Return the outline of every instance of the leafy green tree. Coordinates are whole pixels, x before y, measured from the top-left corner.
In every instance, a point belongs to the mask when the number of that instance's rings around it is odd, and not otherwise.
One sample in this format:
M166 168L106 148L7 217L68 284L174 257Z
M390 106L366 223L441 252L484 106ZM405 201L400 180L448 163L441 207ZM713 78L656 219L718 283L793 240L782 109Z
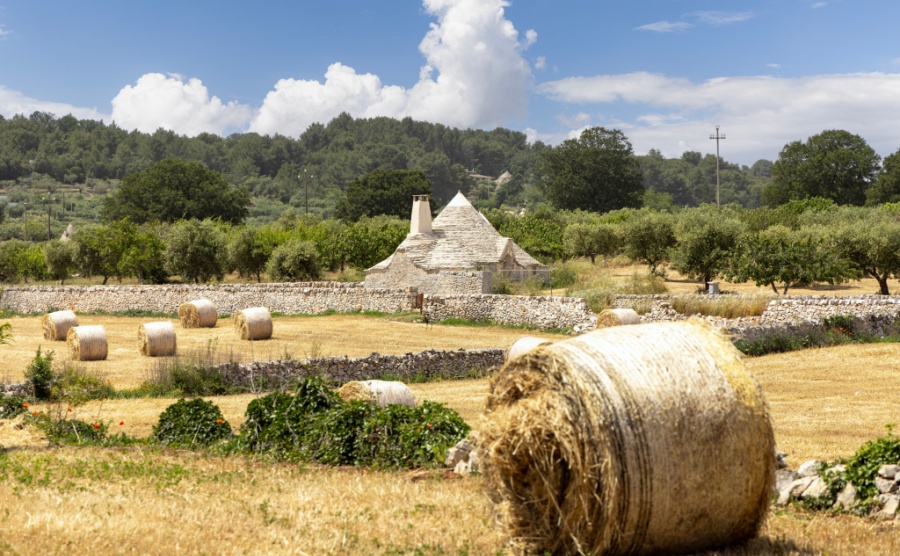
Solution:
M521 248L536 258L544 262L550 262L564 257L563 237L564 231L562 224L550 215L537 212L529 212L524 215L508 219L498 231L502 235L511 239Z
M321 276L317 258L316 246L313 242L294 239L282 244L273 251L266 266L267 274L276 281L303 281L316 280Z
M228 258L230 267L238 272L241 277L255 275L258 282L261 282L261 275L265 268L271 252L266 252L258 237L258 229L242 227L235 231L228 242Z
M763 192L763 201L770 206L777 206L791 200L812 197L830 198L838 204L863 205L866 200L867 191L876 179L880 158L870 146L861 137L842 130L827 130L809 138L806 143L795 141L784 146L772 169L772 183Z
M378 216L370 218L365 217L356 222L347 225L342 232L338 249L344 253L344 257L348 264L356 268L365 269L374 265L390 256L407 235L409 230L408 222L394 217Z
M675 236L674 232L675 220L674 216L668 213L662 213L647 211L642 211L633 215L624 222L623 227L624 251L625 255L634 260L642 262L648 265L651 274L659 274L658 267L663 261L667 260L669 249L675 245Z
M227 247L225 235L212 220L193 220L180 221L173 226L166 253L167 267L171 273L180 275L183 280L199 283L208 281L213 278L222 280L225 273L225 263L227 259Z
M157 284L164 283L168 277L168 273L166 269L166 244L162 236L164 231L159 224L144 224L138 228L133 238L123 253L118 267L121 276L135 276L141 284L152 283Z
M867 192L867 205L876 205L884 203L895 203L900 202L900 149L894 153L884 158L881 169L874 184Z
M674 230L676 243L671 252L671 266L681 273L692 279L701 279L705 285L721 272L743 229L743 224L731 211L711 205L704 205L698 208L688 209L679 214Z
M596 212L605 212L626 207L641 207L644 190L643 177L629 141L621 131L595 127L584 130L579 139L566 140L559 147L542 152L536 169L543 177L541 186L548 200L556 207L562 209L581 209Z
M590 257L591 264L595 264L595 259L597 255L609 256L615 254L621 246L622 240L620 233L620 228L611 224L601 223L572 223L565 227L563 238L565 253L570 256L577 257Z
M168 222L184 219L218 218L226 222L239 223L246 217L250 200L249 194L245 188L232 188L220 172L208 169L198 162L190 162L178 159L166 159L142 171L126 176L118 190L104 199L101 211L103 218L108 221L129 218L134 224L153 221Z
M85 276L100 275L103 279L103 284L107 283L108 279L113 276L120 279L124 276L120 265L125 252L136 241L137 227L125 218L124 220L113 222L108 224L88 226L75 232L73 239L75 246L75 262Z
M61 284L69 277L75 267L75 259L76 249L71 241L52 240L45 243L43 249L43 254L49 277L55 280L59 280Z
M775 293L779 293L778 284L782 286L781 294L786 294L791 284L809 284L814 282L841 283L847 279L856 277L857 273L851 262L834 250L821 234L813 233L809 230L792 230L780 225L775 225L761 232L744 234L739 240L723 273L729 281L736 282L754 281L757 286L770 286Z
M411 209L413 195L430 195L432 190L430 184L423 173L419 171L397 170L378 168L361 177L351 181L348 185L346 195L340 201L335 210L335 216L341 220L354 222L365 216L385 215L408 219Z
M892 277L900 277L900 222L889 215L875 212L868 218L841 224L832 232L834 244L841 256L853 262L865 275L873 278L878 282L881 295L890 295L888 281Z

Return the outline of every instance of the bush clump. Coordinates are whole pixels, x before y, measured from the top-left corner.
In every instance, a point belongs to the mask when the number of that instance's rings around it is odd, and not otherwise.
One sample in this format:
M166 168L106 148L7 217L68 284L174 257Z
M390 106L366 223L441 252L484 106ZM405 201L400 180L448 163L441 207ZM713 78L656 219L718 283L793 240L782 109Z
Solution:
M848 315L834 315L824 319L823 324L804 323L775 328L762 328L749 331L736 340L734 344L740 351L751 356L759 356L771 353L780 353L810 348L824 347L854 343L868 343L900 340L900 320L896 319L876 316L861 318Z
M99 422L91 423L76 419L53 419L43 413L36 417L36 426L45 432L49 441L60 444L89 445L103 444L107 439L108 431L108 423Z
M176 447L190 448L202 446L208 446L220 440L230 438L233 434L230 424L225 420L219 408L211 402L198 398L189 400L181 399L167 408L160 416L158 423L153 427L152 440L165 445Z
M24 374L27 382L31 385L35 398L42 400L47 400L51 398L53 394L53 388L56 383L57 378L52 368L52 363L54 351L48 351L42 356L40 346L35 356L29 364Z
M26 412L27 406L24 398L19 396L11 396L3 394L0 394L0 419L12 419Z
M385 408L359 401L344 402L318 378L306 378L294 395L277 392L253 401L249 404L239 443L242 449L256 453L266 453L281 458L306 460L335 465L366 465L380 468L419 467L439 464L450 447L467 435L470 429L457 413L441 404L426 401L419 407L392 405Z

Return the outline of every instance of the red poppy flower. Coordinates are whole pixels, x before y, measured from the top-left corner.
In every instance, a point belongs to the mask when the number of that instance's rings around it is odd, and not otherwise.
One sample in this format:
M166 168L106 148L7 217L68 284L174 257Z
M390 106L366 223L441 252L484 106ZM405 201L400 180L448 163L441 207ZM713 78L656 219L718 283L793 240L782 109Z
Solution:
M38 415L38 411L34 411L32 412L33 416L37 416Z
M70 406L67 410L68 412L72 412L73 410Z
M125 425L124 424L124 421L120 421L119 424L121 426Z
M100 429L100 424L94 423L93 426L94 429Z
M216 422L217 424L221 424L225 421L222 419L217 419Z
M29 404L28 403L24 403L23 402L22 407L27 408L29 407Z
M433 427L433 425L429 423L427 423L426 426L428 429L432 429Z

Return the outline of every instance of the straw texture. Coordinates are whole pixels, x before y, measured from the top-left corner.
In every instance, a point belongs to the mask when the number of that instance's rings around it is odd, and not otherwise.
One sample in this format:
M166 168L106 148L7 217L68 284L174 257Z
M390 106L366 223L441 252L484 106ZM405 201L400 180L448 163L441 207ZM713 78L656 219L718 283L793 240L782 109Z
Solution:
M108 350L106 333L103 325L85 325L70 328L67 334L67 342L72 358L77 361L85 361L106 360Z
M216 307L210 300L204 299L189 301L179 306L178 313L180 322L182 328L196 328L215 327L218 319L218 313Z
M533 554L646 554L695 552L742 542L756 534L767 512L774 475L774 438L761 388L745 370L734 347L704 323L695 321L615 327L541 347L507 363L495 376L477 437L488 490L517 552Z
M597 318L596 327L597 329L615 326L641 324L640 317L633 309L609 309L601 312Z
M401 382L392 381L370 380L368 381L352 381L344 384L338 392L342 399L349 401L358 400L376 404L381 407L393 404L415 407L415 398L408 386Z
M52 341L66 341L68 330L73 327L78 326L77 318L74 312L70 310L58 311L46 314L42 317L41 321L44 339Z
M509 361L531 351L541 345L547 345L551 343L549 340L533 337L525 336L515 341L508 350L506 356L505 360Z
M273 331L273 323L268 309L264 307L257 307L241 310L236 313L234 319L234 325L239 337L243 340L262 340L271 338Z
M174 356L176 353L176 337L174 328L171 322L165 321L146 323L140 325L138 333L138 338L139 350L142 355L151 357L164 356Z

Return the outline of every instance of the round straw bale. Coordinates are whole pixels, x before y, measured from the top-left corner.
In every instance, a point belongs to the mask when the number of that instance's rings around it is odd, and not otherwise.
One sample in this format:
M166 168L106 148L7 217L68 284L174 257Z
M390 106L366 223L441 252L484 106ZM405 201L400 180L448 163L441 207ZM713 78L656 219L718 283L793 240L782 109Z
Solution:
M393 381L370 380L366 381L353 381L345 383L338 391L341 398L347 401L358 400L376 404L381 407L393 404L415 407L416 403L414 395L407 385L401 382Z
M70 328L67 334L67 342L72 358L77 361L85 361L106 360L108 350L106 333L103 325L85 325Z
M517 550L527 553L619 555L696 552L741 542L755 535L766 515L774 477L774 438L761 388L744 368L737 351L727 340L704 323L694 320L677 323L658 323L610 328L545 346L508 362L494 378L477 439L488 490Z
M515 341L510 347L507 352L505 360L508 361L531 351L539 346L546 345L552 343L548 340L534 337L524 336Z
M633 309L627 308L622 309L610 309L602 311L597 317L596 326L597 329L615 326L641 324L640 317Z
M215 327L217 322L218 314L215 306L209 299L198 299L180 305L178 311L180 322L182 328L194 328Z
M78 326L77 318L74 312L70 310L51 312L43 316L41 320L44 339L52 341L66 341L68 330L73 327Z
M140 353L145 356L155 357L160 356L174 356L176 353L176 337L174 328L171 322L167 321L161 321L141 324L138 333L138 340Z
M235 328L241 340L262 340L271 338L273 331L273 323L268 309L264 307L254 307L239 311L235 314L234 321Z

